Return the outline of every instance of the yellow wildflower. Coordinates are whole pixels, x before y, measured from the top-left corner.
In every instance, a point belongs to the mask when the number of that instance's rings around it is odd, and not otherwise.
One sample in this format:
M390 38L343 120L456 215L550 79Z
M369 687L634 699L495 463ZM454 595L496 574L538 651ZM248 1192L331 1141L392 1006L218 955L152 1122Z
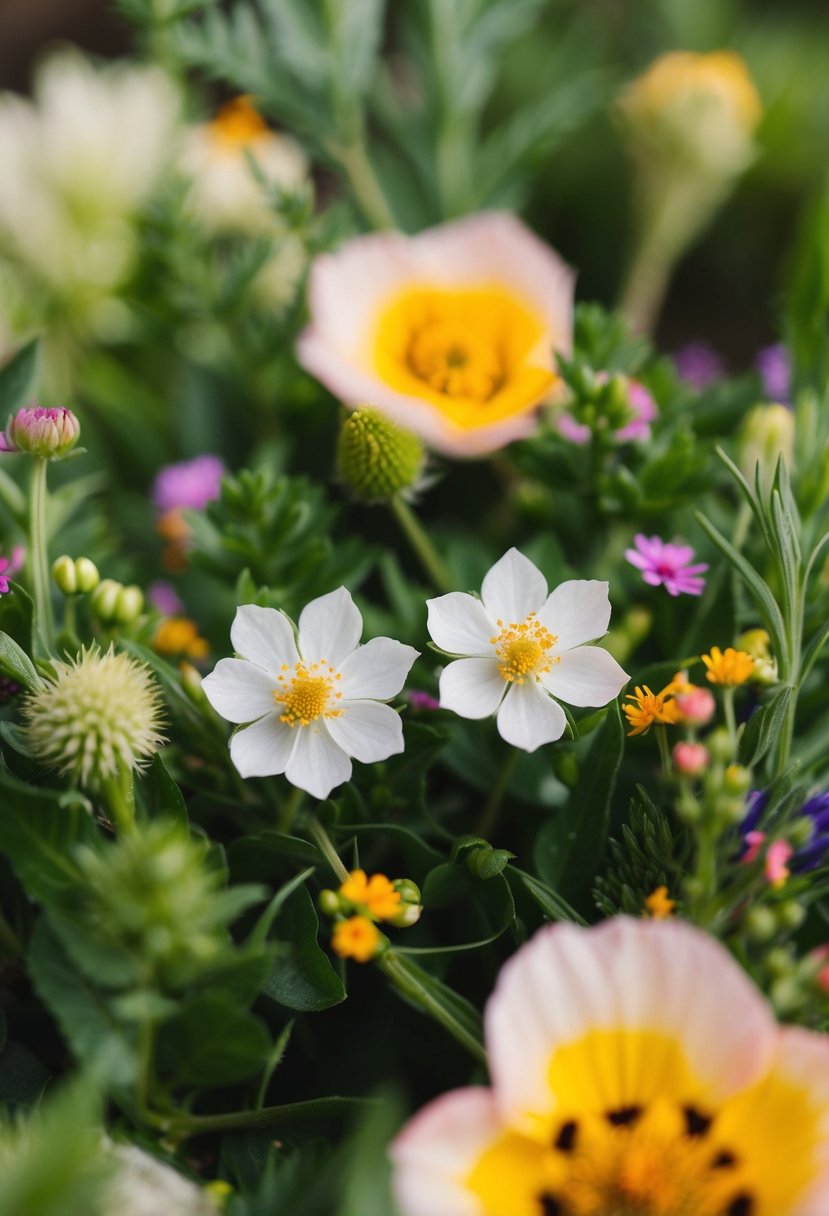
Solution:
M628 694L627 698L633 704L621 706L631 728L629 736L644 734L655 722L674 724L682 720L682 714L676 702L669 692L670 684L659 693L655 693L647 686L637 686L634 694Z
M648 914L651 918L660 920L670 917L675 907L675 901L669 898L666 885L659 885L644 901Z
M381 874L374 874L369 879L364 870L358 869L351 872L348 878L339 889L339 895L366 916L378 921L391 919L400 912L401 896L387 877Z
M185 655L194 660L204 659L209 654L209 645L206 639L199 635L197 624L188 618L180 617L170 617L161 621L156 630L152 644L157 653L169 656Z
M728 646L724 652L714 645L709 652L700 657L707 669L706 676L709 682L725 686L738 686L750 679L755 669L755 660L747 653Z
M358 962L364 963L369 961L376 955L380 942L380 934L375 925L364 916L355 916L335 924L332 936L332 948L340 958L352 958Z

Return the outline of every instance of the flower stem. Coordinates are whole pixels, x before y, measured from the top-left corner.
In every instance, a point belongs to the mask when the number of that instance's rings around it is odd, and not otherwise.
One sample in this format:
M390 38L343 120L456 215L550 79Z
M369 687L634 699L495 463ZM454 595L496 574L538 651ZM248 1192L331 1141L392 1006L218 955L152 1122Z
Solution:
M397 494L390 501L391 510L427 574L436 588L443 593L451 591L453 585L449 571L410 506Z
M391 949L376 958L375 963L402 995L436 1020L479 1062L486 1063L486 1052L482 1043L452 1012L446 1002L439 1000L419 977L417 968L404 957L397 954Z
M664 723L655 723L655 732L660 755L660 759L664 777L670 778L672 771L672 762L667 737L667 732Z
M101 790L108 810L119 835L124 836L131 834L136 831L134 789L131 772L125 770L110 778L105 779L102 783Z
M300 807L304 797L304 791L298 787L294 787L291 793L280 806L277 819L277 830L282 833L289 833L297 812Z
M314 841L326 858L341 883L346 881L348 877L348 871L339 856L328 834L317 816L312 814L309 818L308 823L309 831Z
M30 493L29 516L29 557L38 636L43 650L49 655L54 649L54 623L48 562L48 546L46 528L47 482L47 459L39 457L33 459Z
M356 1107L369 1104L372 1099L332 1096L288 1104L264 1107L260 1109L208 1115L193 1115L181 1113L166 1115L148 1112L148 1122L174 1139L179 1139L191 1136L224 1131L267 1129L277 1126L352 1113Z
M355 198L366 219L377 229L387 229L396 227L395 219L369 159L363 139L356 139L346 144L338 144L333 150L333 154L346 174Z
M737 734L735 710L734 703L735 691L734 687L726 686L723 690L723 707L725 720L732 751L732 755L736 758L737 745Z
M476 828L476 834L484 839L488 839L495 825L503 796L507 789L518 757L518 749L511 746L504 760L492 791Z

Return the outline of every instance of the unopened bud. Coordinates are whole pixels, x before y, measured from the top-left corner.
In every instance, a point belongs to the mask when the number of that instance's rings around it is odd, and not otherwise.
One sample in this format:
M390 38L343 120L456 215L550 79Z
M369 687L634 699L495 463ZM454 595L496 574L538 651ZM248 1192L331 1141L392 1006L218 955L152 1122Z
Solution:
M63 408L28 407L20 410L10 418L5 433L5 447L9 450L25 453L41 458L60 459L67 455L77 443L80 433L80 425L77 418L71 410Z
M91 606L93 611L103 622L108 623L114 621L118 597L123 585L112 579L103 579L91 595Z
M675 745L672 753L674 762L677 772L683 776L692 777L698 776L706 770L710 762L710 756L707 748L702 743L680 742Z
M424 462L424 448L418 437L404 430L377 410L367 407L362 407L350 415L343 424L338 442L338 467L341 478L352 490L359 499L369 503L387 501L402 491L412 488L420 478Z
M755 907L748 911L743 921L743 926L746 932L752 940L759 942L767 941L774 937L778 929L777 919L771 909L767 907Z
M733 757L733 745L728 731L724 728L718 728L709 734L706 740L712 759L721 762L729 762Z
M760 404L750 410L746 416L741 429L740 467L752 483L758 463L763 481L767 483L780 457L791 467L793 459L795 431L795 419L791 408L781 404Z
M682 721L693 726L703 726L709 723L716 710L716 701L714 696L707 688L694 688L687 692L677 695L676 703L682 714Z
M318 896L318 906L321 912L325 915L331 917L339 915L341 911L341 903L339 895L334 891L330 889L323 889Z
M75 569L78 593L88 593L95 589L100 581L100 575L97 566L87 557L75 558Z
M194 665L186 661L182 661L179 666L182 689L191 701L200 708L206 705L207 701L202 687L203 679L202 675Z
M52 563L52 573L53 579L59 590L65 595L74 595L77 590L77 578L74 560L67 555L62 555Z
M752 776L750 769L736 764L731 764L725 769L723 788L730 794L744 794L751 788Z
M777 919L781 928L788 930L797 930L806 918L806 912L803 906L795 900L789 899L781 902L776 908Z
M116 601L114 618L118 624L129 624L135 621L142 612L144 604L144 595L140 587L136 585L129 585L121 588Z

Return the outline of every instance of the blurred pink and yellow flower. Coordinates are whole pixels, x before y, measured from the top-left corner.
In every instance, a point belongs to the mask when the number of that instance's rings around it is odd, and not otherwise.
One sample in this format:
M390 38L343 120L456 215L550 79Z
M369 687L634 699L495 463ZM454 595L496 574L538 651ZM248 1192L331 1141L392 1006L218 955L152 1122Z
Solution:
M485 213L410 237L394 232L354 238L335 253L321 255L311 267L309 295L312 322L298 340L299 362L351 408L366 402L425 439L435 449L460 458L492 451L533 431L536 409L556 386L555 352L569 353L572 339L573 273L559 257L512 216L505 213Z

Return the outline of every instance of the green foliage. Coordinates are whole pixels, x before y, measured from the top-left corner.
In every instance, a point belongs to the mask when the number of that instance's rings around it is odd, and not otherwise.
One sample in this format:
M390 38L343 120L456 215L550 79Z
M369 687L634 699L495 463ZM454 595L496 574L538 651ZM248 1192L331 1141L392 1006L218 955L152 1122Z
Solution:
M677 899L689 858L690 845L687 834L640 788L631 804L629 822L623 825L620 838L611 838L608 847L608 861L602 874L597 878L593 894L597 907L606 917L623 913L635 916L643 915L646 898L664 884L671 898Z

